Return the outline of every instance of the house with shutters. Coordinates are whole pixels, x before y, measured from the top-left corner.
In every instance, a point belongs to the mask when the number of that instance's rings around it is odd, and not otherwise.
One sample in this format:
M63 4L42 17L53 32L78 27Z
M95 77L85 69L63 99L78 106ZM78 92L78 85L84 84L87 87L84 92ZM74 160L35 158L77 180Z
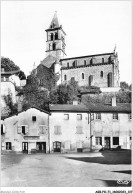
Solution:
M50 132L50 153L57 152L75 152L96 150L105 149L131 149L132 135L132 124L131 119L132 121L131 110L131 104L127 103L120 103L116 104L116 99L112 98L112 104L90 103L86 106L82 104L76 105L54 105L50 106L50 111L51 113L49 126Z
M70 152L84 152L93 150L108 149L131 149L132 135L132 125L131 104L127 103L116 103L114 98L111 104L93 103L89 103L87 106L82 104L72 105L67 104L65 105L50 105L50 110L48 111L42 110L35 107L32 107L15 115L14 115L3 120L1 124L1 133L2 145L1 147L3 152L9 152L13 151L25 153L30 153L34 150L38 153L50 153L59 152L63 153Z
M28 109L11 116L5 119L1 122L1 146L2 152L5 151L9 152L13 151L23 153L31 153L33 149L37 151L35 152L44 153L48 153L49 151L49 118L50 114L49 112L35 107L32 107Z

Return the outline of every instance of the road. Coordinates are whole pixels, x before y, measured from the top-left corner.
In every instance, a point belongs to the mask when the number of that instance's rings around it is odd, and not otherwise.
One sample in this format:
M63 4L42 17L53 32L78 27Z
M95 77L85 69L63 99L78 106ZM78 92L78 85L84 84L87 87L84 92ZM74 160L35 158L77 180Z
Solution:
M1 156L1 186L8 187L97 187L108 187L117 186L115 187L122 186L131 186L131 181L127 184L118 184L116 180L131 180L131 151L102 151L104 152L92 153L54 154L33 154L29 155L25 154L7 154Z

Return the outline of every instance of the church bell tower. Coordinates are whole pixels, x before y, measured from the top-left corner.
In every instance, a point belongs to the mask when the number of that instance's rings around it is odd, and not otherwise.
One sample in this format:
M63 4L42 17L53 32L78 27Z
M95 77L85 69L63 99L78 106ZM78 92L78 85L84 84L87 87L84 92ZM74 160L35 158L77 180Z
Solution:
M57 58L58 60L64 58L65 52L65 46L66 46L65 41L65 37L66 33L63 31L62 26L63 25L59 25L58 19L57 16L57 12L55 12L54 16L48 29L45 30L47 34L46 49L46 58L48 55L52 55L52 56Z

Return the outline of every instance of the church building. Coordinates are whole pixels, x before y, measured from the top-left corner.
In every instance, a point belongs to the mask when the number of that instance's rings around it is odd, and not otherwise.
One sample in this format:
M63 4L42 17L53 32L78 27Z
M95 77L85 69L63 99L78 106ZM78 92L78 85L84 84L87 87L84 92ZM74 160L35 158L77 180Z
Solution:
M34 71L39 79L40 80L40 84L48 89L51 89L62 83L68 83L72 80L77 81L79 86L95 86L100 87L102 92L114 92L119 91L120 82L119 79L119 66L118 55L114 48L114 52L98 54L68 58L65 58L66 55L65 50L66 45L65 42L65 38L66 34L63 29L62 25L60 25L57 16L57 12L55 12L54 16L50 24L49 28L45 30L47 38L46 41L46 59L45 57Z

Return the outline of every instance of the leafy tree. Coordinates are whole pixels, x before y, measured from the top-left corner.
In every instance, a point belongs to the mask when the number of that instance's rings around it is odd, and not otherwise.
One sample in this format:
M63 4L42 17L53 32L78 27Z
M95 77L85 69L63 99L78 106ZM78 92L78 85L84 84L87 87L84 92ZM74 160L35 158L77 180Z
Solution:
M124 81L122 82L120 82L120 88L123 89L129 89L131 87L128 85L129 84Z
M25 74L21 69L18 75L20 79L21 80L25 80L26 79L26 75Z
M9 94L5 96L4 95L4 100L6 105L5 110L8 110L8 115L11 115L17 113L17 104L15 103L13 103L12 96L10 92L9 93Z
M78 86L77 82L73 81L69 82L69 84L60 84L59 87L58 85L56 89L52 90L51 90L50 94L49 98L50 96L50 103L55 104L69 104L67 103L71 104L73 100L78 99L77 97L78 93Z
M11 71L20 70L20 68L16 65L15 64L13 61L8 58L2 57L1 58L1 67L5 69L7 71Z
M48 109L49 100L48 97L48 91L45 89L41 87L39 87L39 79L33 74L34 75L30 75L28 78L26 86L25 85L22 91L20 91L21 95L22 93L24 97L23 104L23 108L26 108L32 106L36 106L43 109L46 108Z

